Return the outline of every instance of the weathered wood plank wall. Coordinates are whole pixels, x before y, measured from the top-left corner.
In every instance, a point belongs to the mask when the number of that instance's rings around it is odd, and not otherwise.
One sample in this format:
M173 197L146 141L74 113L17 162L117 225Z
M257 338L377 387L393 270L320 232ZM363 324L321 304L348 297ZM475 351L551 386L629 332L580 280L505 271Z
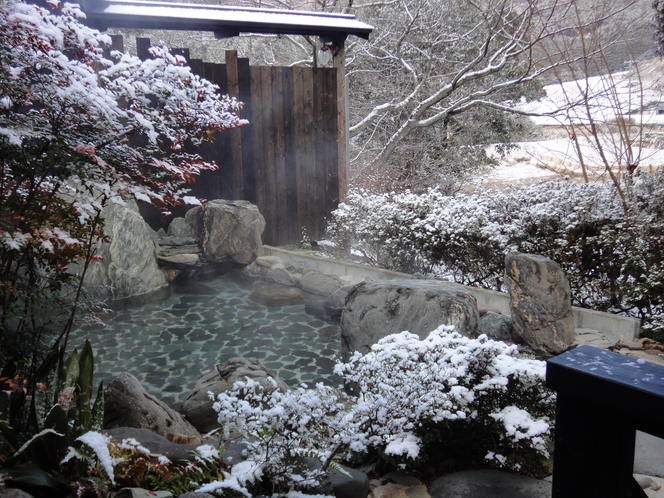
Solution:
M243 128L218 133L215 142L198 151L207 160L215 160L220 171L203 173L192 187L194 195L203 198L245 199L256 204L267 221L263 242L272 245L296 244L301 238L303 228L312 239L322 238L325 228L325 220L338 205L340 190L345 193L345 172L339 173L337 119L337 77L335 68L277 67L250 66L248 59L238 58L235 51L226 51L226 64L216 64L189 58L189 49L173 49L172 52L185 56L193 72L219 85L220 91L245 102L241 115L251 123ZM149 58L150 39L136 38L138 55L142 59ZM155 226L161 223L157 213L147 213L150 223ZM122 47L121 37L115 37L115 47ZM175 209L173 215L181 215L182 210Z

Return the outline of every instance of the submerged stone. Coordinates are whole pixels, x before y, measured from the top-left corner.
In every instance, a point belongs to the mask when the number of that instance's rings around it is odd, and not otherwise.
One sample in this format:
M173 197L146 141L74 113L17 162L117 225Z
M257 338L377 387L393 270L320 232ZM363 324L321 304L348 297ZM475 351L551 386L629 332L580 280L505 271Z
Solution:
M268 307L302 304L305 300L305 294L298 288L267 282L259 282L249 297L249 299Z

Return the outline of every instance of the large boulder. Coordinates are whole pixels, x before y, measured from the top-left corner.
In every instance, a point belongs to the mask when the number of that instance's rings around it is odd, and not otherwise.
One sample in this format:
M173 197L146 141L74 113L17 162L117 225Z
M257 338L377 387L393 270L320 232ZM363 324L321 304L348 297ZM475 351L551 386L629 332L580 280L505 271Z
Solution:
M339 465L338 470L334 469L328 469L325 474L320 477L318 486L312 490L317 496L332 496L336 498L366 498L369 493L369 477L362 471ZM304 457L300 463L303 471L306 467L307 470L320 469L323 464L318 460Z
M96 252L97 258L91 262L85 276L85 285L94 295L102 299L119 299L153 292L167 285L166 274L158 267L156 250L152 231L139 213L135 202L128 202L126 206L111 204L104 209L104 229L109 241L99 244Z
M369 479L366 473L359 470L341 466L343 474L334 470L328 470L326 478L329 479L333 494L337 498L364 498L368 496L369 492Z
M404 331L409 331L423 339L432 331L441 325L454 325L459 333L469 337L476 337L479 321L479 316L476 300L472 293L457 285L433 280L392 280L360 283L349 292L341 317L342 360L347 361L354 351L365 353L383 337Z
M327 297L323 302L323 306L326 312L327 319L334 323L340 323L341 316L346 304L346 299L352 289L353 289L354 285L348 285L338 289Z
M212 409L213 402L208 395L209 391L215 395L231 389L235 382L250 379L257 382L267 390L272 391L275 387L266 379L270 377L276 382L278 389L284 392L288 390L288 386L255 358L236 357L223 364L218 364L209 371L200 376L192 392L183 403L180 411L192 425L202 433L206 433L220 427L217 418L217 413Z
M521 253L511 253L506 256L506 283L509 290L513 332L537 352L548 354L557 354L569 349L575 339L569 282L558 264L544 256Z
M137 379L127 372L123 372L110 383L105 391L104 429L112 429L122 427L131 427L148 429L167 438L172 441L200 442L200 433L178 413L164 403L145 391Z
M265 227L265 221L256 206L247 201L212 200L206 203L204 207L196 207L188 211L185 216L186 222L191 228L194 237L199 238L205 260L214 263L236 263L244 265L252 263L259 256L263 256L263 247L261 239L261 235Z

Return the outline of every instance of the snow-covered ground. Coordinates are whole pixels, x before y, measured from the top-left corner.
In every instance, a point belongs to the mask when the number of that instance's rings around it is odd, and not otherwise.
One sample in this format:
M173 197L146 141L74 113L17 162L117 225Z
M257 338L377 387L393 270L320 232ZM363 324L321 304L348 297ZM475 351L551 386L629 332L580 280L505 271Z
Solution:
M657 110L664 111L664 105L657 105L664 102L664 65L660 60L639 63L630 71L586 78L543 87L547 96L541 100L522 104L519 109L541 115L532 118L537 125L583 124L592 121L598 123L608 123L615 122L617 117L629 118L636 124L664 124L664 114L657 114Z
M533 181L558 178L565 176L583 176L576 144L570 139L552 139L535 142L525 142L517 144L519 148L512 151L504 158L499 160L499 165L489 168L482 180L495 182L518 181ZM604 172L604 164L600 157L598 147L583 138L579 144L583 161L590 179L599 179ZM633 159L638 159L641 171L654 171L664 164L664 150L650 147L632 147ZM615 166L626 164L626 160L621 149L605 142L602 149L605 156Z
M631 147L625 145L627 135L608 134L605 127L601 129L604 133L599 144L582 136L577 143L565 138L551 137L542 141L518 143L518 148L499 161L499 166L490 167L478 182L483 183L529 182L568 176L583 178L584 168L589 179L601 179L605 177L606 164L617 170L629 164L638 164L641 170L654 171L664 164L664 151L655 145L660 141L664 144L664 132L658 131L659 125L664 125L664 65L660 60L639 65L638 70L601 76L546 86L547 97L537 102L523 103L519 109L540 115L532 118L534 124L546 127L550 133L556 126L564 134L562 126L573 124L582 127L592 121L601 127L624 120Z

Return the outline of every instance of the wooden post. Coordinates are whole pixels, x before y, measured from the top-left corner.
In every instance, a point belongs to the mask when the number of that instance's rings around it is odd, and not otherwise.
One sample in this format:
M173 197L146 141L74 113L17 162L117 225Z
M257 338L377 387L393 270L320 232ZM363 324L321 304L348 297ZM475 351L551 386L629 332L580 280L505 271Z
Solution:
M289 214L287 211L287 198L286 175L285 152L284 117L283 72L283 68L279 67L270 67L271 75L272 103L271 101L272 115L273 141L274 152L273 161L273 166L275 182L276 208L273 219L275 223L274 232L276 236L272 243L275 245L283 245L287 243L287 229Z
M347 195L349 160L348 139L349 141L347 115L348 111L347 94L345 63L345 45L344 40L334 43L334 54L333 65L336 70L336 75L337 83L336 87L337 97L337 110L338 164L339 202L345 202Z
M137 54L138 58L144 61L151 58L149 51L151 45L150 38L138 38L137 36L136 41Z
M184 57L188 65L190 64L190 49L188 48L174 48L170 49L171 54L176 55L180 55Z
M239 84L237 51L233 50L225 50L225 55L227 78L227 92L230 97L239 98Z
M239 98L244 104L240 117L247 119L250 124L241 128L240 133L242 159L243 187L244 191L242 199L257 204L255 163L253 154L254 144L252 123L253 123L250 66L248 58L238 58L238 76Z
M231 184L232 197L239 200L244 198L242 151L241 129L235 128L230 131L230 146ZM239 76L237 51L231 50L225 51L226 63L227 91L229 96L239 99Z
M124 52L124 47L123 36L121 35L110 35L112 41L110 47L108 47L109 54L107 55L105 54L106 58L110 55L110 51L117 51Z
M253 167L255 186L254 194L255 198L255 203L258 207L261 213L266 213L267 208L266 191L266 185L265 158L264 145L262 133L264 129L263 120L262 88L261 85L261 67L250 67L251 117L251 131L253 144L253 148L252 152L253 156Z

